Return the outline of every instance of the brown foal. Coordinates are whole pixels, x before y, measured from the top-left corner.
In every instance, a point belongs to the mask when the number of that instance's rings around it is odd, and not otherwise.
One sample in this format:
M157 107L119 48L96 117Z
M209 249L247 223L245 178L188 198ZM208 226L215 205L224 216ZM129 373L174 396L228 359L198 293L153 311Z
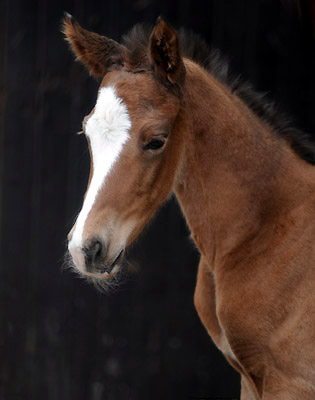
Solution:
M174 191L201 255L194 301L197 311L210 336L232 366L242 375L241 400L315 400L315 170L313 166L315 149L305 136L278 122L270 107L263 104L251 90L237 82L227 85L222 78L223 63L207 68L194 61L186 47L187 42L199 41L192 35L178 34L160 18L150 34L137 26L124 40L122 44L83 29L69 14L64 17L64 33L76 56L94 76L102 78L96 105L83 124L91 155L91 174L82 209L69 236L69 249L75 269L104 287L118 273L126 246L133 242L161 204Z

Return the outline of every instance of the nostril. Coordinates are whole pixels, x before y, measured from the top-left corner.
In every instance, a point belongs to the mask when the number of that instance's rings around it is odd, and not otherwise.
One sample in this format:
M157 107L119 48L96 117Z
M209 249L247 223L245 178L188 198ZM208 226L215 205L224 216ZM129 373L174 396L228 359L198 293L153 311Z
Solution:
M94 257L93 261L94 263L101 258L102 250L102 246L100 242L98 241L97 241L94 246Z
M99 269L99 266L102 265L103 261L105 257L105 248L100 240L93 240L90 244L83 249L85 256L85 260L87 269L91 271Z

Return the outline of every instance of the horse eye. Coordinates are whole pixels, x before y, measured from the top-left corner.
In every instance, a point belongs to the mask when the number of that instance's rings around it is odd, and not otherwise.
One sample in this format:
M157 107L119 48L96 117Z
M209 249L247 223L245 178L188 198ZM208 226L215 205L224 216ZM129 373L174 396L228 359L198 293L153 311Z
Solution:
M161 148L162 148L166 141L158 139L153 139L153 140L149 142L149 143L145 145L143 149L146 150L157 150Z

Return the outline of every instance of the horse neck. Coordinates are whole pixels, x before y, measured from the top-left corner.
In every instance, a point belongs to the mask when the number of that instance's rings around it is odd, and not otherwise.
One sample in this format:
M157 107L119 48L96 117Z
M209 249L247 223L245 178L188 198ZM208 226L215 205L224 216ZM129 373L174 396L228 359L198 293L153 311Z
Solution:
M292 181L300 179L299 166L306 164L298 159L284 142L273 135L268 126L258 119L244 103L205 71L194 63L186 61L186 74L185 115L188 128L186 133L184 154L175 185L175 193L191 230L193 239L210 264L215 268L216 262L242 246L261 229L262 224L290 207L297 199L291 199Z

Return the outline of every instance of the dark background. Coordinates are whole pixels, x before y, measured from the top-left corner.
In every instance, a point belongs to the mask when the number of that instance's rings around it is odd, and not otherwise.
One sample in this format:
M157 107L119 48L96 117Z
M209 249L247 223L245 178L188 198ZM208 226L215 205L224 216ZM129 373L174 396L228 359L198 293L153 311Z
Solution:
M95 400L189 399L195 397L220 397L239 398L239 377L229 366L206 334L193 307L193 294L197 270L198 256L175 200L164 206L130 252L129 257L130 266L136 273L111 296L101 294L62 266L67 232L80 208L88 177L89 157L84 137L75 135L80 129L82 119L95 104L97 84L73 58L59 31L63 10L69 11L87 28L117 39L138 22L153 22L161 13L176 27L185 26L202 35L209 44L220 48L229 59L233 70L252 82L258 90L267 92L295 121L296 126L308 132L315 132L314 38L311 12L312 2L301 2L273 0L223 0L201 1L176 0L40 1L0 0L0 400L18 399Z

